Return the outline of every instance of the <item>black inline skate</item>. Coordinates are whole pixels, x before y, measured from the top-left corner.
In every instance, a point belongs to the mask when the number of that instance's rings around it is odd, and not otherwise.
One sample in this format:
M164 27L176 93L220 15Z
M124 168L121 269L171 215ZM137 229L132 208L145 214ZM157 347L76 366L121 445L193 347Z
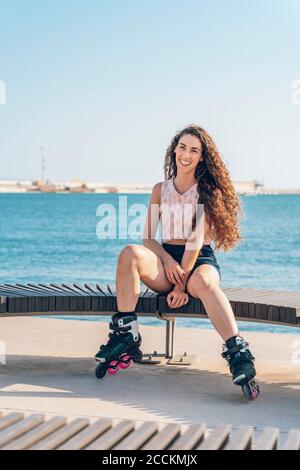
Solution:
M136 362L140 362L143 356L143 354L139 348L141 344L142 338L138 331L137 316L135 312L125 313L116 312L116 313L112 315L112 320L109 325L110 327L109 339L106 345L101 345L99 350L95 357L96 362L99 363L95 372L97 378L103 378L107 372L110 374L116 374L120 368L125 369L129 367L132 361Z
M249 400L253 400L257 398L260 392L258 384L253 380L256 374L256 371L254 367L254 358L248 347L250 345L240 336L235 336L228 339L224 345L223 343L222 355L227 361L233 376L232 379L234 384L240 385L245 396Z

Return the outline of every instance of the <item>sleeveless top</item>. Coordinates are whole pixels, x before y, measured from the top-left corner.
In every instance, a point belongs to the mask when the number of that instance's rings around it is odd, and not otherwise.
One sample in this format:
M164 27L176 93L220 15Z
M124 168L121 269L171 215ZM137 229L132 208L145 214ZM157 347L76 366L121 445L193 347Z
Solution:
M161 183L161 198L159 211L161 232L161 239L162 243L166 243L169 240L179 239L187 241L187 235L191 230L193 217L195 214L199 196L197 189L197 182L192 186L183 194L178 193L174 184L174 177ZM210 244L212 240L211 239L210 233L204 233L204 244Z

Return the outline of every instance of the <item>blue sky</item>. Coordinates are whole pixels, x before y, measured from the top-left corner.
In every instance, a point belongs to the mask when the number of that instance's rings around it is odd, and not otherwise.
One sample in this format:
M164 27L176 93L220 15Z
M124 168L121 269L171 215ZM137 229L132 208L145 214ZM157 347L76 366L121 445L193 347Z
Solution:
M300 78L300 0L151 0L110 0L52 0L0 0L0 79L6 83L6 105L0 105L0 178L34 179L41 177L40 146L44 146L46 159L46 177L51 180L67 180L77 177L90 181L154 184L163 179L163 160L166 149L175 132L189 123L198 123L213 135L234 180L262 179L268 188L300 188L300 105L291 104L292 83Z

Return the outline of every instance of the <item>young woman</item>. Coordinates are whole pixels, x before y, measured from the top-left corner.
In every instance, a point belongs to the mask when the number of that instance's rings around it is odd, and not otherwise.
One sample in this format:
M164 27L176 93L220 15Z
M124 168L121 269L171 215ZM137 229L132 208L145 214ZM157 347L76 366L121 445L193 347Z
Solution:
M165 180L154 185L150 201L144 232L143 245L131 244L122 249L118 259L116 282L118 311L112 316L111 329L107 345L102 345L94 358L103 365L98 372L98 376L104 375L107 369L112 373L117 369L119 364L126 368L131 357L138 361L141 337L138 331L137 318L135 311L140 291L140 281L154 291L166 294L169 307L176 309L187 303L190 295L201 300L212 323L224 342L222 355L229 363L235 384L242 385L245 395L251 399L256 398L259 392L258 386L253 380L256 374L253 362L254 358L249 350L247 342L240 336L235 318L229 301L220 287L221 272L211 245L213 241L216 249L223 248L225 252L232 248L241 240L238 216L241 211L239 200L226 167L212 139L204 129L196 125L191 125L178 132L172 140L166 152L164 168ZM162 244L155 239L158 223L161 223ZM185 208L189 208L190 212L185 212Z

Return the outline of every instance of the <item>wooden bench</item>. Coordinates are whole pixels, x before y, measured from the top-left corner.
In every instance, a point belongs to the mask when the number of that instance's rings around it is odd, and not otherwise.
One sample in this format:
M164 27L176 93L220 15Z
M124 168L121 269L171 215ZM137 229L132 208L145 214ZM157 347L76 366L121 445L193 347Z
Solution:
M131 420L113 420L109 418L100 418L93 422L87 418L76 417L69 420L64 416L54 416L46 418L44 414L35 414L25 415L21 412L0 412L0 450L82 450L167 450L278 450L300 450L300 429L291 429L279 447L280 432L278 428L266 428L254 432L254 428L250 426L244 426L234 429L229 425L222 425L215 427L209 427L202 423L189 425L184 427L178 423L138 422Z
M74 315L84 316L89 315L110 315L117 310L116 294L114 286L110 285L105 286L99 283L93 284L44 283L10 284L0 284L0 316L5 317L9 316ZM300 326L300 292L251 289L235 288L222 288L225 294L229 300L237 320L269 323L281 325ZM188 304L178 309L170 309L165 296L144 288L139 296L136 311L140 317L155 317L166 322L166 341L164 354L153 353L144 355L143 362L154 363L160 362L162 357L168 359L168 363L185 365L191 363L191 358L185 354L178 357L173 357L174 335L175 322L177 317L192 318L208 318L202 301L191 297Z

